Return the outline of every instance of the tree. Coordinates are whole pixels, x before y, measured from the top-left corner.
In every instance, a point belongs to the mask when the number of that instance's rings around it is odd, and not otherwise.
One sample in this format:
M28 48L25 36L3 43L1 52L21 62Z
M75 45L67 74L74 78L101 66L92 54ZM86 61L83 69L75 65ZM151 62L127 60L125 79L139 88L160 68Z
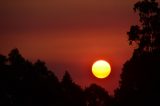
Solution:
M138 45L137 51L138 50L140 54L141 53L145 51L146 52L151 52L155 50L159 50L160 48L160 29L159 31L160 27L160 8L158 7L158 3L153 0L144 0L137 2L134 6L134 11L137 12L138 12L139 16L140 25L135 25L131 26L130 31L127 33L129 37L129 41L131 45L133 41L134 42Z
M57 77L54 74L54 73L47 69L44 62L39 60L34 64L23 58L19 52L18 49L14 49L10 52L8 57L6 56L0 55L0 105L5 106L31 106L35 105L42 106L61 106L61 97L62 99L61 92L61 87Z
M0 55L0 66L5 65L7 61L7 60L6 56L2 55Z
M107 91L105 91L105 89L95 84L91 84L88 88L85 89L85 94L86 106L111 106L112 101L112 97L110 96L109 95Z
M127 33L129 37L129 42L131 45L134 41L138 46L135 49L132 56L130 60L129 60L124 64L120 78L119 87L115 92L115 98L117 102L119 105L128 106L143 106L160 105L159 101L158 100L160 93L159 89L160 89L159 85L160 79L159 74L160 66L159 68L160 58L160 8L158 7L158 3L153 0L144 0L137 2L134 6L134 10L139 13L140 21L140 25L131 26L130 31Z
M33 66L33 70L30 75L31 75L32 80L31 78L30 82L31 80L30 84L31 90L30 88L31 92L31 98L33 99L33 103L37 105L44 106L50 106L54 105L55 106L59 106L61 102L60 103L61 98L60 93L61 95L60 83L58 79L54 74L54 73L49 70L48 69L43 61L39 60L37 60L35 64Z
M7 64L7 57L3 55L0 54L0 70L2 73L5 69L6 71L7 66L6 62Z
M71 77L68 71L65 71L65 73L63 77L61 82L63 86L68 86L73 84L72 78Z
M66 71L63 77L61 82L62 88L63 99L64 103L63 105L66 106L84 106L85 102L84 97L84 93L81 87L73 82L73 81L69 73L67 72L69 71Z
M8 59L10 64L14 66L20 66L25 63L25 59L23 58L19 52L20 51L16 48L14 49L12 49L10 53L7 55L9 56Z

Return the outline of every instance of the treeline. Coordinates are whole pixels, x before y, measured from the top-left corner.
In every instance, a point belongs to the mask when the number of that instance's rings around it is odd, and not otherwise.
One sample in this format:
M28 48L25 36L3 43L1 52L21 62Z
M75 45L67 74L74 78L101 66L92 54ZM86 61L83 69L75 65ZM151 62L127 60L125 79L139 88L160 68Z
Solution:
M141 54L135 50L131 59L126 62L123 67L121 76L120 77L119 87L115 91L115 93L113 97L109 95L107 91L103 88L95 84L91 84L90 86L83 89L73 81L69 73L66 71L63 76L62 80L58 80L53 71L48 70L43 61L38 60L37 62L33 63L23 58L17 49L13 49L8 55L9 56L0 55L0 106L149 106L160 105L159 100L160 90L160 73L159 75L160 68L159 63L160 65L160 56L159 52L155 51L151 52L144 52Z
M14 49L7 55L9 56L0 55L0 105L3 106L110 106L113 100L113 98L109 95L107 91L101 87L95 84L93 84L88 87L84 89L82 89L78 84L74 83L69 73L66 71L61 81L60 82L54 73L47 69L44 62L39 60L33 64L29 61L23 58L19 52L18 49Z
M95 84L93 84L83 90L78 84L74 83L71 77L67 71L65 73L61 81L54 75L54 73L47 69L44 62L39 60L34 64L30 62L22 57L17 49L13 49L8 55L9 56L0 55L0 106L160 106L159 95L160 97L160 9L157 2L154 0L141 0L134 5L134 10L138 13L139 17L139 24L131 26L130 31L126 34L128 34L128 40L130 45L136 45L132 56L124 65L120 77L119 87L115 91L114 97L111 97L105 89Z

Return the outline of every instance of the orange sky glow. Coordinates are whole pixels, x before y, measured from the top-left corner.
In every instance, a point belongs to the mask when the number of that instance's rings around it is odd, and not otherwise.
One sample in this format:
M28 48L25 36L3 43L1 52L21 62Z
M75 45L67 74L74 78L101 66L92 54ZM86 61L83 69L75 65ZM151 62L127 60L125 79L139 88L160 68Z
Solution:
M28 59L34 62L38 59L45 61L47 66L51 70L61 79L63 75L65 70L68 70L72 77L74 81L84 87L92 83L95 83L103 87L107 90L112 94L115 88L117 88L120 74L124 63L132 56L133 48L128 45L127 36L127 32L132 24L136 24L138 19L132 8L134 4L138 0L123 0L119 1L115 0L99 0L101 1L93 0L44 0L26 0L22 1L20 0L12 1L6 0L0 3L0 54L7 55L11 49L18 48L23 56ZM91 72L91 67L94 62L99 59L103 59L107 61L111 64L112 70L110 76L105 79L98 79L93 76Z

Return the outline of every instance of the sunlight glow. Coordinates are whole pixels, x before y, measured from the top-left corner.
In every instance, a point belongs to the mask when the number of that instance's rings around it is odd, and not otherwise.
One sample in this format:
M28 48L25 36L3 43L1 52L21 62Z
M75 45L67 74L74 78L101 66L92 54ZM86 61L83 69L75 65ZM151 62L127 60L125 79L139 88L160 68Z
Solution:
M95 62L92 66L92 72L95 77L103 79L101 78L105 78L108 77L111 71L111 67L109 63L104 60L99 60Z

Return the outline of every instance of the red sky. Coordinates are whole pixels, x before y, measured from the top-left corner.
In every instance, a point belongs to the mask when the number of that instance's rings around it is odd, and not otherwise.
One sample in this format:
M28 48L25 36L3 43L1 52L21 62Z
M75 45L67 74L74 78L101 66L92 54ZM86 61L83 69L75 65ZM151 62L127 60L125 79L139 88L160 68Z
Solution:
M14 48L18 48L23 56L33 62L38 59L45 61L47 66L61 79L63 74L65 70L69 71L74 81L84 87L92 83L95 83L105 88L111 93L113 93L113 91L118 85L119 77L123 64L131 57L133 49L132 47L129 47L126 33L129 29L132 24L136 24L138 19L132 8L134 4L138 0L70 0L17 0L15 1L5 0L0 2L0 53L6 55L10 50ZM91 73L91 66L94 61L99 59L104 59L111 63L112 69L111 75L105 79L95 79Z

